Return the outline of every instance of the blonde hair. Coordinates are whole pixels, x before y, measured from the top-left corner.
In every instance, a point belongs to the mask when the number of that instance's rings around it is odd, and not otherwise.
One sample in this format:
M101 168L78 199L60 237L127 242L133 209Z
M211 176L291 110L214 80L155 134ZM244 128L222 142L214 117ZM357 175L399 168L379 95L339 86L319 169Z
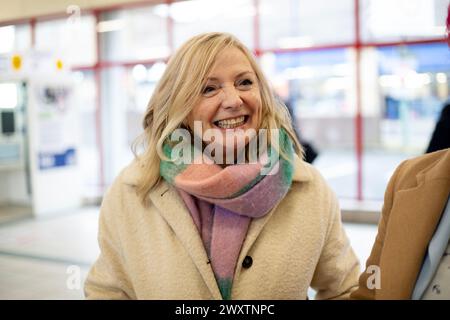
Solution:
M144 132L133 144L133 151L143 168L143 174L136 187L137 194L144 205L149 193L160 181L160 163L161 159L167 160L162 150L163 145L166 139L174 130L183 126L183 122L201 97L201 93L208 75L218 55L228 48L238 48L248 59L254 71L259 82L259 88L261 96L261 109L259 128L271 129L284 128L294 143L294 150L301 158L304 153L292 127L290 115L285 105L273 96L268 83L250 51L233 35L225 33L212 32L195 36L182 45L171 58L163 75L156 87L147 107L143 122ZM144 148L139 156L137 150L140 145ZM287 155L280 149L280 155L287 159Z

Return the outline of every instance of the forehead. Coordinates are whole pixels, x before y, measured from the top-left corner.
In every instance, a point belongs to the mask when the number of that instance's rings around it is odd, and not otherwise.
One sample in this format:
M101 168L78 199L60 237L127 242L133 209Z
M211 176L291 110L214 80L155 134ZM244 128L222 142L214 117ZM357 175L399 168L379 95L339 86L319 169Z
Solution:
M254 71L249 60L243 52L237 48L227 48L217 56L209 74L210 77L225 73L238 73L244 71Z

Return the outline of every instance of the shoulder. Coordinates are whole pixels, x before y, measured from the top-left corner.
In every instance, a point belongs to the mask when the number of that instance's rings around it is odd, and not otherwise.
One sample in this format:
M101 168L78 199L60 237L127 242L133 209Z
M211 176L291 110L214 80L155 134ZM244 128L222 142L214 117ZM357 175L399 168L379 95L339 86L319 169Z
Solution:
M441 118L443 118L450 119L450 102L446 104L443 108L441 112Z
M145 169L143 164L138 158L134 158L128 165L124 167L118 175L116 179L116 181L126 185L133 186L137 185L138 182L142 174Z
M297 156L294 156L294 165L293 184L296 185L296 184L303 185L303 188L308 188L313 189L316 191L320 189L327 191L331 191L327 183L323 177L317 169Z
M412 172L416 171L418 172L431 167L437 164L441 161L450 161L449 155L450 153L450 149L445 149L438 151L419 156L409 159L404 161L404 166L403 170L406 172Z
M321 174L315 167L299 158L300 157L294 157L294 172L292 185L290 191L286 200L294 202L299 206L303 208L307 208L322 214L327 212L330 213L334 212L338 205L337 197Z
M450 178L450 148L438 151L416 157L403 161L396 169L391 179L396 181L396 189L401 188L408 188L417 185L417 177L420 175L426 175L428 179L440 178L445 177Z
M128 202L131 200L133 201L138 199L135 188L144 169L139 160L135 159L121 170L112 183L108 188L105 193L103 200L103 202L113 202L118 205L122 202Z
M292 184L288 192L281 202L278 211L282 213L283 220L288 222L291 226L300 230L305 230L305 225L308 231L324 237L329 234L334 222L340 218L340 212L338 199L336 195L316 168L310 164L305 162L298 157L294 163L294 174Z
M137 219L139 213L146 209L141 202L136 190L136 186L143 169L138 160L134 160L121 170L104 194L100 210L100 221L102 221L104 227L111 228L116 228L116 230L124 230L131 227Z

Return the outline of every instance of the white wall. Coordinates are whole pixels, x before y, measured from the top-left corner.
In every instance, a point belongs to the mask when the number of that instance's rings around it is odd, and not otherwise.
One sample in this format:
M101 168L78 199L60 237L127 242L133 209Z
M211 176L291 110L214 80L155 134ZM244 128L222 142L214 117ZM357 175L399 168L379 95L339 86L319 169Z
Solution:
M2 170L0 173L0 205L30 205L30 198L27 191L26 183L25 170Z

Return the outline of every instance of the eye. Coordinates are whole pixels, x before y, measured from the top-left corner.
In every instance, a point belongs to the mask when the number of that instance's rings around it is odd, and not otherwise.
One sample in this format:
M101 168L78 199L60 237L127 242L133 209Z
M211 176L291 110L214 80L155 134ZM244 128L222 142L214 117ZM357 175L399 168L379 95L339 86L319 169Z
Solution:
M213 95L216 90L216 87L212 86L208 85L210 86L206 86L202 91L202 94L206 96L210 96Z
M238 84L239 87L245 89L250 89L253 84L253 81L250 79L245 79L241 81Z

